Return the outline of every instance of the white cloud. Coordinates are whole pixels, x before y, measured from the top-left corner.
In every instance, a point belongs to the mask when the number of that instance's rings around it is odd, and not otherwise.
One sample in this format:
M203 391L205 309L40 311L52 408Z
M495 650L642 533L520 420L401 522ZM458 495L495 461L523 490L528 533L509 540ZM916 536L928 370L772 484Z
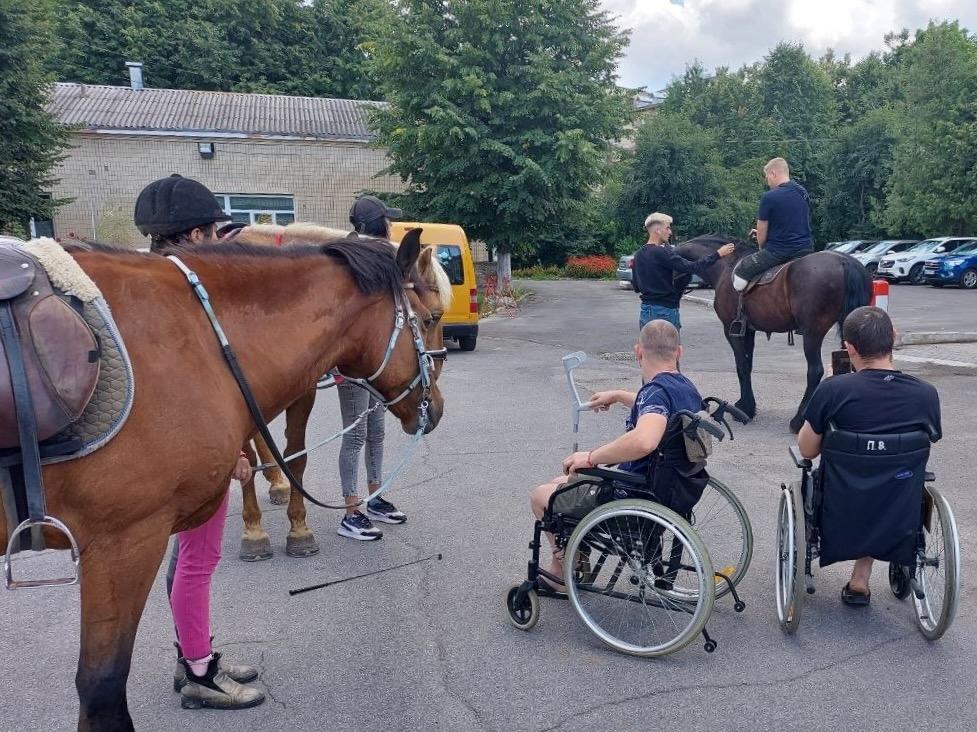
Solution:
M925 26L929 20L958 20L971 31L977 30L977 4L971 0L682 0L604 0L603 6L618 18L619 26L631 29L631 44L619 69L622 83L629 86L646 86L653 90L660 89L694 60L700 60L708 70L722 65L734 68L759 60L781 41L802 42L810 53L818 56L831 47L839 55L850 53L857 58L884 46L883 38L886 33L907 27L912 30Z

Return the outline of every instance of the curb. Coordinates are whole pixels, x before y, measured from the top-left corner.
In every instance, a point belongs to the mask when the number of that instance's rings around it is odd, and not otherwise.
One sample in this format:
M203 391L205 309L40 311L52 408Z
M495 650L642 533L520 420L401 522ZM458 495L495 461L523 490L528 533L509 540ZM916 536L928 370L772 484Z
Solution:
M692 295L683 295L682 299L696 304L712 307L714 303L713 299ZM974 334L976 338L977 334Z
M946 374L961 375L977 375L977 364L973 363L950 360L902 355L896 353L893 360L896 365L919 366L926 367L930 370Z
M908 332L903 334L899 334L895 344L896 348L913 345L943 344L950 343L973 343L977 342L977 332Z

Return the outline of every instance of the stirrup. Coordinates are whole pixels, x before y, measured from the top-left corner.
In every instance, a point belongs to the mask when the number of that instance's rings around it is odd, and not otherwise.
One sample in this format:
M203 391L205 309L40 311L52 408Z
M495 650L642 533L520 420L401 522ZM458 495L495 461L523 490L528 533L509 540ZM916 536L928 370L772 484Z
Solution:
M730 323L728 331L730 337L739 338L745 337L747 330L747 323L746 319L740 316L738 317Z
M12 533L9 539L4 560L5 583L8 590L29 589L44 587L73 585L78 583L79 577L80 552L76 541L68 527L58 519L46 514L41 520L34 521L29 519L22 522ZM67 537L70 543L71 560L74 566L74 575L67 577L32 580L14 580L11 559L20 533L33 528L47 526L55 529Z

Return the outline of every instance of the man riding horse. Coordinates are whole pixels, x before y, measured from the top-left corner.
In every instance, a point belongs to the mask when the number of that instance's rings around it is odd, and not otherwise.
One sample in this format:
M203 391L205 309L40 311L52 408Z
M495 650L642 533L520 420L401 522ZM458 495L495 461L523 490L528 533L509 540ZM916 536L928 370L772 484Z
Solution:
M751 280L770 268L813 252L811 235L809 199L807 191L798 183L790 179L789 167L785 159L779 157L770 160L763 169L767 184L770 190L764 193L759 204L756 227L751 233L760 248L758 252L742 259L735 268L733 274L733 287L739 292L744 291Z

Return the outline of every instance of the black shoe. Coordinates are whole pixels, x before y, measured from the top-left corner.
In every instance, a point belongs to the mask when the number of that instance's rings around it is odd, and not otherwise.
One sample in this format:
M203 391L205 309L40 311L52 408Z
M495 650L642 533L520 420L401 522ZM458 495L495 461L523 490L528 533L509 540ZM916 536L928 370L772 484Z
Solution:
M381 539L383 535L382 531L376 529L370 519L357 510L355 513L345 516L342 520L337 533L342 536L362 541L375 541Z
M367 507L367 513L376 520L386 523L395 524L401 524L406 522L407 518L405 514L397 509L393 504L379 497L368 502Z

